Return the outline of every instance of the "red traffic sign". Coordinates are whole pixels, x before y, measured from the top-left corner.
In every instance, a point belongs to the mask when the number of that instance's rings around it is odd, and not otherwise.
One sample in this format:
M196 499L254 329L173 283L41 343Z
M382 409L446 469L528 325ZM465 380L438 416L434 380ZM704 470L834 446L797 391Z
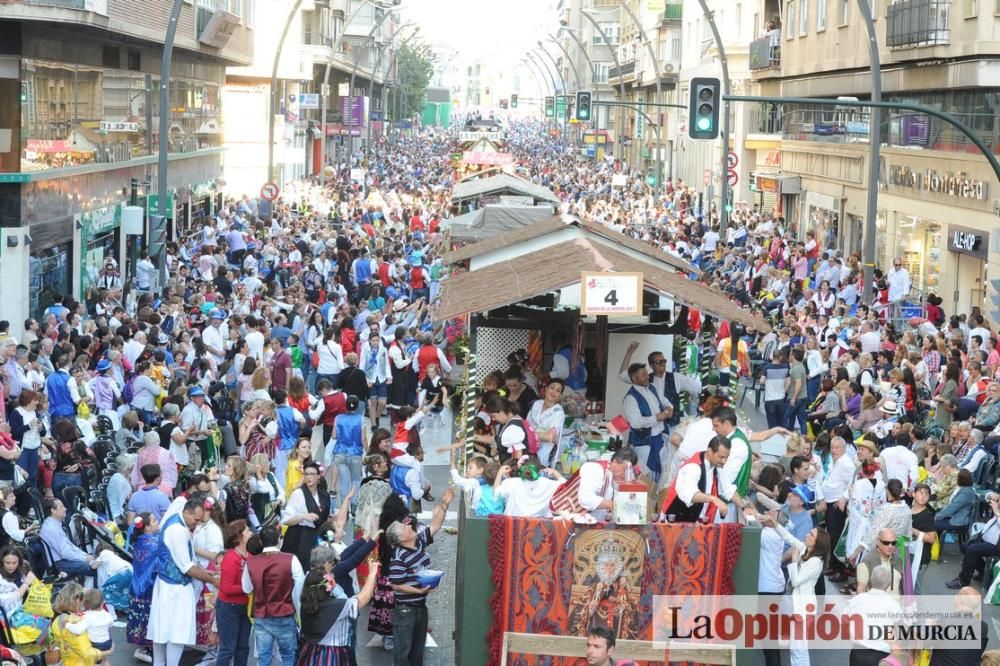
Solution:
M712 177L712 173L711 169L705 169L703 176L703 182L706 187L711 183Z
M738 155L734 152L729 152L727 155L727 168L731 170L736 168L739 164L739 160Z
M739 177L737 172L731 168L727 170L727 181L729 185L735 187L739 181Z
M261 197L269 201L272 201L278 197L280 190L277 184L273 182L268 182L262 186L260 191Z

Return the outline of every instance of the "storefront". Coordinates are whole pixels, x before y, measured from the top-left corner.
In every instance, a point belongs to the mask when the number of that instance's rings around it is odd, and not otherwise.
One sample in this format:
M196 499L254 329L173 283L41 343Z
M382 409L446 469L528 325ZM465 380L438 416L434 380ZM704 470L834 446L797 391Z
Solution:
M761 210L769 210L773 207L778 215L785 217L787 222L793 224L797 223L795 212L796 208L794 204L795 198L801 193L801 180L798 176L787 174L750 172L751 184L750 191L760 198L756 203Z
M986 297L986 271L989 249L989 232L957 225L949 224L947 228L947 248L953 259L951 274L954 294L953 298L959 312L969 312L972 306L981 305Z
M68 216L51 222L31 225L28 245L29 253L28 267L29 305L29 316L40 320L44 312L54 301L54 297L58 294L66 295L72 293L72 271L74 218Z
M843 236L841 227L842 209L842 200L833 196L814 191L808 191L800 198L802 206L799 229L801 239L810 231L814 232L816 240L822 250L839 250L838 242Z
M111 257L121 268L121 205L115 205L80 214L77 220L81 235L80 242L81 251L80 260L80 288L79 299L91 300L106 258Z

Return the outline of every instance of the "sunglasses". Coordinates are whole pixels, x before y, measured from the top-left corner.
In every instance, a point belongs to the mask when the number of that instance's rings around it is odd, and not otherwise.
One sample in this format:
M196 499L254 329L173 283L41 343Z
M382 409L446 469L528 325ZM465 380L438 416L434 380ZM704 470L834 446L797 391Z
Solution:
M666 360L664 359L659 360L653 361L653 365L664 365L666 364Z
M887 546L893 546L897 545L895 541L890 541L882 540L880 539L879 541L882 545Z

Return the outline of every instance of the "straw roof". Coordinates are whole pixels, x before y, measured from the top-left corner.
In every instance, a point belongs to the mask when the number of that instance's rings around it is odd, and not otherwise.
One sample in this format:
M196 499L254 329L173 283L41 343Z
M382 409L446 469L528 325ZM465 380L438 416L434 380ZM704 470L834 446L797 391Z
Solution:
M468 245L446 254L444 258L446 263L454 264L562 230L569 226L575 226L600 237L631 249L657 261L666 263L678 270L688 273L700 274L700 271L688 262L648 244L618 232L603 224L585 221L569 215L555 215L547 219L528 225L523 228Z
M771 327L761 318L753 315L728 299L721 292L665 268L660 268L600 243L584 238L518 256L475 271L454 273L442 282L441 299L436 316L440 319L449 319L463 314L485 311L518 302L580 282L581 272L641 272L646 286L672 297L677 302L691 306L716 317L737 322L760 331L768 331Z

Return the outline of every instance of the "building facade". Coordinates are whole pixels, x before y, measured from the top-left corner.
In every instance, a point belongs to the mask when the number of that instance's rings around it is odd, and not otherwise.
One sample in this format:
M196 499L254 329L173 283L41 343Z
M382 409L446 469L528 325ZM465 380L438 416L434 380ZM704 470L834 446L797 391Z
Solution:
M882 113L876 230L875 265L888 266L894 257L900 257L912 277L914 301L935 292L948 314L966 312L979 305L992 321L1000 320L1000 307L995 305L997 272L987 268L1000 260L1000 239L995 226L1000 203L1000 186L987 162L968 138L946 123L926 114L893 110ZM769 104L752 109L754 124L744 146L765 206L779 209L800 237L812 229L826 248L848 253L862 250L868 192L870 115L867 110L833 106ZM872 3L881 61L883 100L917 103L952 114L969 126L994 154L1000 149L997 109L1000 102L1000 56L993 40L999 21L994 3L933 0L882 1ZM871 90L867 33L855 2L843 0L764 0L755 10L756 38L750 44L750 64L757 93L768 96L869 99Z
M319 173L323 166L324 143L322 118L324 86L327 94L325 154L328 163L342 162L352 145L359 150L369 139L383 135L387 88L386 81L394 75L393 63L400 21L394 12L383 18L386 9L366 0L304 0L296 13L290 14L292 6L279 0L257 0L258 21L263 25L283 27L287 21L290 27L278 58L275 110L274 174L267 174L271 76L282 30L257 30L254 35L254 58L250 65L227 67L225 91L226 127L226 180L232 191L254 192L271 179L279 184Z
M159 102L160 65L171 0L148 0L140 4L123 0L39 0L0 4L0 277L7 295L0 306L0 317L14 322L14 331L27 316L39 317L57 292L84 299L93 297L96 274L106 257L113 257L129 276L125 259L129 243L142 243L143 237L126 236L121 227L122 209L130 200L132 179L138 181L138 205L155 207L158 201L148 183L155 184L161 108ZM222 159L222 98L226 65L251 62L255 0L198 0L184 4L178 24L171 73L169 119L168 227L174 238L187 232L220 203Z

